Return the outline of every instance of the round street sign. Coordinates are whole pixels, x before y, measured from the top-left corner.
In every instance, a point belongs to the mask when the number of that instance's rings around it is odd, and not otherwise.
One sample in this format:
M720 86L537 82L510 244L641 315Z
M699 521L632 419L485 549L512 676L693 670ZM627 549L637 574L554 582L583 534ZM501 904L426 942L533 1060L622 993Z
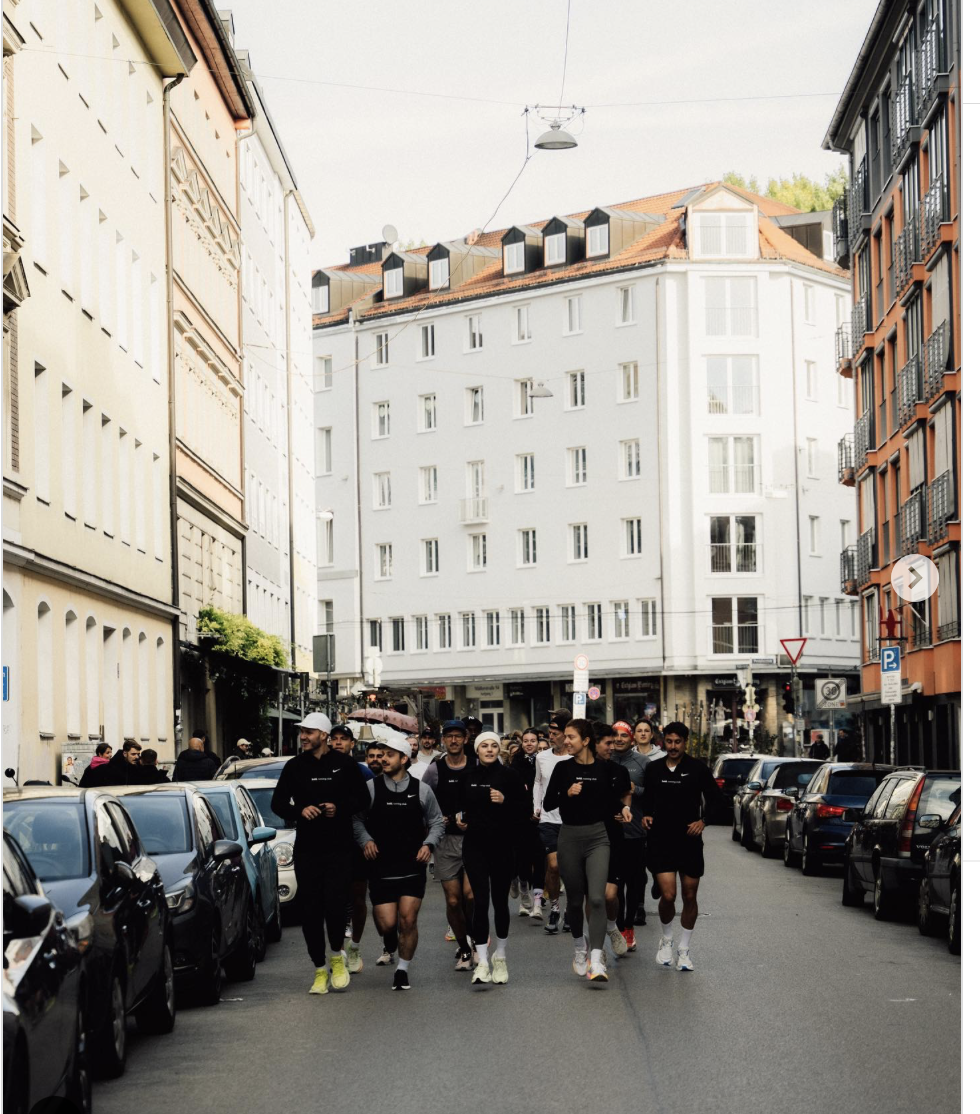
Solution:
M587 670L589 666L589 660L587 654L581 653L574 658L574 669L582 671Z
M588 689L587 695L589 699L593 701L598 700L601 695L601 689L597 686L593 686Z

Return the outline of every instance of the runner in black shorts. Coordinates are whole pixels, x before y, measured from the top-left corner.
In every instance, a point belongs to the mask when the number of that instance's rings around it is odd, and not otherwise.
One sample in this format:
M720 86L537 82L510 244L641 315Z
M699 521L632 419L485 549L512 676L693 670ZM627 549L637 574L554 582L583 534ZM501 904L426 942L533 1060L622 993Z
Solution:
M703 841L702 835L704 828L702 798L707 796L709 805L724 805L723 797L707 766L685 753L689 730L683 723L675 722L664 728L666 759L649 763L644 774L644 827L648 832L648 865L660 888L659 915L662 932L656 958L658 963L670 967L673 957L673 927L678 873L681 877L683 905L676 966L679 971L693 971L689 948L698 913L697 896L699 882L704 873Z

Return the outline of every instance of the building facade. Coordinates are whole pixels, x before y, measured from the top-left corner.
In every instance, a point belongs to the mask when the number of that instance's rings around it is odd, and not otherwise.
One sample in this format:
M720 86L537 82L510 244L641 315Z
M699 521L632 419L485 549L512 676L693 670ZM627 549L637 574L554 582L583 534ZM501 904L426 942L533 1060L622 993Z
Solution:
M858 605L841 593L836 570L840 539L854 536L854 504L836 484L835 444L853 422L852 398L835 377L833 335L846 307L847 274L803 244L824 245L821 215L808 222L787 206L717 183L404 252L379 244L353 250L350 263L315 273L313 285L320 629L341 694L371 682L431 699L435 711L475 714L500 729L540 721L557 704L569 706L573 657L585 652L597 694L587 713L599 719L646 714L702 726L741 716L735 670L751 665L760 705L758 730L782 734L780 638L809 636L803 670L845 676L857 665Z
M171 78L187 76L196 59L188 37L147 0L106 0L87 6L22 1L4 6L4 91L7 131L4 219L4 604L3 636L5 761L23 779L57 780L66 757L90 755L96 740L138 739L169 757L174 743L172 583L166 286L164 87ZM8 247L18 249L8 273Z
M850 195L834 209L837 262L851 267L853 287L848 319L838 332L839 374L854 383L856 426L839 443L840 482L855 491L859 536L841 554L841 588L859 601L861 612L861 693L852 700L862 722L868 753L938 767L959 766L961 661L959 605L961 521L960 510L961 349L959 204L960 198L960 10L954 0L880 3L823 143L850 156ZM896 560L911 554L927 554L938 566L938 591L920 604L901 600L891 582ZM880 650L888 644L902 647L903 690L892 739L890 707L880 700Z

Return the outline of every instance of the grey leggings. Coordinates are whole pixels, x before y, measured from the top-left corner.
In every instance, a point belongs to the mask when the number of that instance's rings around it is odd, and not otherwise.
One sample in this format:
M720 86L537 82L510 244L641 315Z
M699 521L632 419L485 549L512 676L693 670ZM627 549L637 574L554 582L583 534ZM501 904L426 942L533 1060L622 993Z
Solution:
M588 825L574 825L562 824L559 835L557 851L559 872L566 889L566 919L574 938L583 936L583 901L588 900L588 932L591 948L602 948L606 929L605 889L608 875L610 848L608 835L604 823Z

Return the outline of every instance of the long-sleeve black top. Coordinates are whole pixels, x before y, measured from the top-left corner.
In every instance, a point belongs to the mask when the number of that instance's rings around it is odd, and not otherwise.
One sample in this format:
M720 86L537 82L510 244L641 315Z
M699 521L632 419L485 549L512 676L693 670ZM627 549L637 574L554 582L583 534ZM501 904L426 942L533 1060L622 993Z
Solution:
M649 763L644 772L643 812L653 818L653 830L662 833L685 831L689 824L702 819L702 797L707 797L709 804L725 805L724 797L706 765L697 759L685 754L674 769L669 768L667 758Z
M536 752L529 755L525 753L523 749L519 749L512 757L510 767L520 777L526 788L530 799L533 789L536 773Z
M495 761L488 765L480 763L467 769L461 784L466 835L479 838L513 839L522 824L529 818L531 810L530 797L520 776L513 770ZM494 804L490 795L493 788L503 793L504 801Z
M590 763L578 763L573 759L555 764L543 803L544 811L558 810L563 824L576 825L606 824L621 807L621 799L629 790L628 782L623 790L623 771L609 762L597 759ZM568 795L569 788L577 782L582 784L582 792L573 796Z
M332 851L349 850L353 839L352 816L367 809L370 802L367 785L356 760L331 748L318 758L310 752L303 752L289 760L282 770L271 803L271 810L297 829L296 850ZM301 815L304 807L329 803L336 806L336 815L330 818L323 813L312 820L306 820Z

